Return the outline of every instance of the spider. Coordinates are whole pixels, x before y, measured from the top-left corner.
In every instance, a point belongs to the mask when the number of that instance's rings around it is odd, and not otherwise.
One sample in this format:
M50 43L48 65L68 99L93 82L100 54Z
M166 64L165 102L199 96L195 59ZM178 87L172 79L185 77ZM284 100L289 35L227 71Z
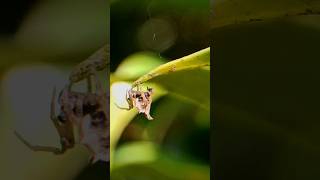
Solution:
M61 148L47 146L33 145L23 138L19 133L15 131L16 136L27 146L34 151L42 151L51 152L58 155L60 154L64 154L68 149L73 148L76 143L74 131L75 127L79 132L79 143L87 147L91 155L90 163L94 163L100 160L105 161L109 161L109 108L107 107L109 104L109 94L104 91L101 84L98 79L95 69L91 68L90 73L87 78L88 80L88 92L85 93L72 91L72 81L59 93L58 100L60 112L57 116L55 112L56 110L56 88L54 88L51 100L50 117L59 135L60 139ZM95 86L95 91L91 90Z
M106 44L85 60L79 64L75 67L74 68L70 74L69 78L70 82L75 83L87 78L88 77L91 75L92 75L92 70L96 71L100 71L106 69L110 62L109 55L110 57L109 48L109 44Z
M137 90L133 90L133 88L132 88L126 92L126 100L129 106L128 108L118 106L116 103L116 105L118 108L126 110L130 110L134 107L136 107L139 112L139 113L143 113L148 120L153 120L153 119L150 114L150 110L152 101L152 97L151 96L153 93L153 89L148 87L147 86L147 91L140 91L138 86L137 85Z

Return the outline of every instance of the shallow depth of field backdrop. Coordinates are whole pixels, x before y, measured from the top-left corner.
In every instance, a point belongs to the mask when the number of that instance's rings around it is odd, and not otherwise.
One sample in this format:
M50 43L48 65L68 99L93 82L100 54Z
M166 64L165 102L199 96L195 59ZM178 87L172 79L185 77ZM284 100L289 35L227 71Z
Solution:
M0 40L0 82L1 86L0 133L0 179L27 180L41 179L52 180L58 180L82 179L86 175L89 155L84 147L78 146L61 156L56 156L51 153L43 152L34 152L29 149L14 136L15 129L25 138L33 144L55 146L60 147L59 138L53 124L49 118L50 102L53 87L56 86L59 90L66 85L71 68L84 60L104 44L107 40L108 28L107 13L108 9L106 0L80 0L75 2L71 0L19 1L13 1L8 4L1 5ZM105 168L90 175L91 178L97 178L101 172L106 173L108 168L104 166ZM101 76L105 86L107 80L106 76ZM84 85L79 83L79 89L84 89Z
M247 0L214 0L213 5L213 11L214 15L211 20L212 36L214 40L215 55L214 60L214 127L212 139L214 145L212 149L214 162L214 175L216 179L276 180L293 179L297 180L306 179L320 179L320 152L319 89L319 71L320 13L320 0L261 0L257 1Z
M182 179L209 179L210 170L209 159L209 139L210 119L209 114L210 82L209 78L210 68L191 71L179 76L175 72L172 76L164 75L155 82L141 85L142 90L146 90L146 86L154 88L155 94L151 109L151 115L155 120L149 121L142 114L137 115L135 109L130 111L120 110L113 103L120 103L125 107L118 95L121 90L123 95L129 84L160 65L172 60L185 56L209 47L209 0L177 0L173 1L165 0L113 0L111 4L110 38L111 50L111 131L111 179ZM125 96L122 96L122 101L125 101Z

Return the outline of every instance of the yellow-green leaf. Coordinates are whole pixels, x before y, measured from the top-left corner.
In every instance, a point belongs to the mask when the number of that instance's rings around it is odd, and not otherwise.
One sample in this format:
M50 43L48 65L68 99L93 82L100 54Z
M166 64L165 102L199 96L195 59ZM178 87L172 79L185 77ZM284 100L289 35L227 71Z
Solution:
M121 64L118 67L114 74L117 77L123 80L132 80L137 78L141 76L150 70L155 68L160 65L164 63L163 59L159 58L155 55L150 53L141 52L132 55L123 60Z
M141 77L133 83L133 87L146 82L150 82L155 83L167 90L169 94L189 102L194 103L198 105L204 109L209 110L210 104L210 64L210 48L207 48L187 56L169 62L159 66Z
M210 48L207 48L202 50L184 57L171 61L160 66L159 66L141 77L133 83L133 87L134 87L158 76L178 72L183 70L187 70L199 68L207 66L211 65L210 64Z

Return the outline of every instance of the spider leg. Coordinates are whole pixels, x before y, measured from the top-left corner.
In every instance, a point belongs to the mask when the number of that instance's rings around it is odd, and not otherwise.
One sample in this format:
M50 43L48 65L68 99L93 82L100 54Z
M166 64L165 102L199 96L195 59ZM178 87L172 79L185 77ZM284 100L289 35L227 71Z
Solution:
M117 108L124 110L131 110L132 109L129 105L128 109L127 107L121 107L115 103L113 104L115 104Z
M54 87L51 101L50 114L50 118L54 125L57 131L60 138L61 144L61 151L63 152L67 149L73 147L74 143L74 139L73 128L71 120L67 120L63 125L61 122L60 123L55 113L56 108L55 110L56 104L55 106L56 91L56 87L55 89Z
M103 94L104 92L102 88L101 84L98 78L97 72L92 66L90 69L89 67L89 72L90 72L87 78L88 90L89 93L94 93L94 87L97 94L101 93Z
M93 81L92 85L96 87L95 88L96 93L98 96L102 96L106 93L102 86L102 85L99 79L96 71L93 71L92 80L93 78L92 82Z
M151 100L148 105L146 107L145 113L144 113L147 119L149 120L153 120L153 119L150 114L151 102Z
M126 100L129 106L129 109L132 109L134 105L133 104L132 98L133 98L131 93L128 92L132 90L132 89L128 90L126 92Z
M92 93L94 92L93 88L95 85L95 83L92 75L89 75L87 78L87 84L88 84L87 88L87 92Z
M18 139L22 141L27 147L34 151L38 151L51 152L55 154L62 154L64 153L66 149L64 148L59 149L59 148L49 146L45 146L33 145L31 144L26 140L16 131L14 131L14 132Z

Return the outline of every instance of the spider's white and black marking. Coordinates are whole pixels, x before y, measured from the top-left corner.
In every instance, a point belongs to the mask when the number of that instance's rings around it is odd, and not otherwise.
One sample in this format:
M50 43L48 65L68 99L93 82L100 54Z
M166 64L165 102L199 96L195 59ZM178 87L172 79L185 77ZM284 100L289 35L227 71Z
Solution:
M133 90L133 88L132 88L126 92L126 100L128 104L128 108L120 107L116 104L117 107L121 109L130 110L135 107L137 108L138 112L144 114L147 119L149 120L153 120L153 117L151 117L150 112L150 111L152 100L153 89L147 87L147 91L141 91L140 92L139 87L137 87L137 90Z
M91 154L91 162L93 163L99 160L105 161L109 161L109 108L107 107L109 104L109 95L103 88L97 77L95 68L91 68L87 78L88 80L87 91L86 93L76 92L71 90L72 84L72 80L70 80L70 84L63 89L59 94L58 100L60 113L56 116L56 90L54 87L51 103L50 117L60 137L61 148L44 146L34 145L31 144L22 137L19 133L15 132L15 133L20 140L31 149L35 151L44 151L51 152L55 154L62 154L72 147L77 143L85 145ZM74 127L79 130L79 139L76 143L75 136ZM92 87L95 87L95 92L92 92ZM81 79L83 77L79 77L77 80Z

